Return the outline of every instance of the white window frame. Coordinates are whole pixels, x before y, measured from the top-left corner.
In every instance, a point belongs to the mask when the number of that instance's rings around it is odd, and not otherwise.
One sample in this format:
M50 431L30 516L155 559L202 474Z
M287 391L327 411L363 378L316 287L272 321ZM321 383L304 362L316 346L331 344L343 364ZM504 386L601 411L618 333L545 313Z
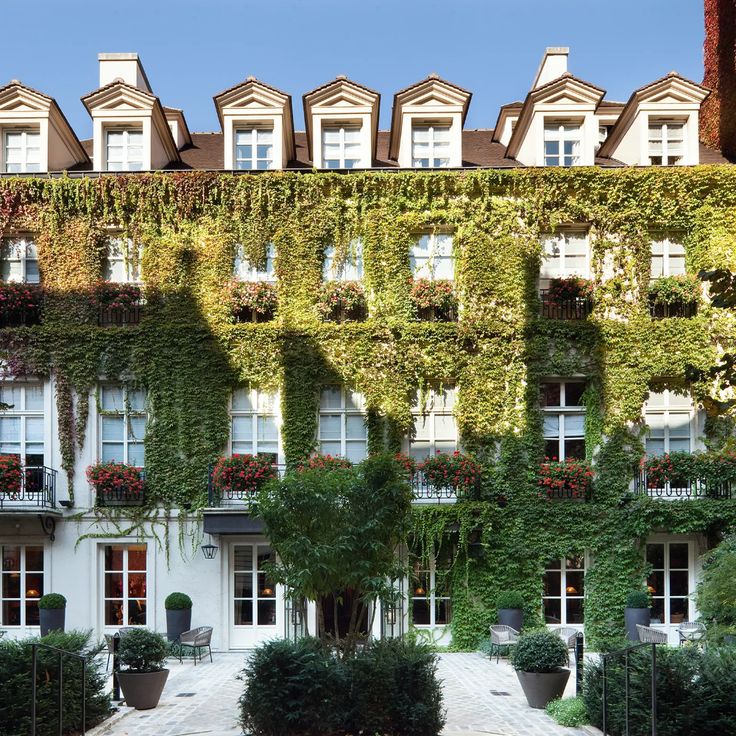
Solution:
M686 136L687 122L682 120L649 118L647 132L647 163L652 166L666 166L681 165L685 159L686 151ZM674 132L675 127L680 129L679 146L675 136L670 136L670 132ZM657 153L652 147L661 141L661 152ZM652 158L661 158L661 163L655 164ZM669 158L676 158L673 164L669 162ZM653 127L659 134L653 136Z
M148 625L152 617L147 616L151 608L151 586L153 578L151 574L151 562L148 543L144 542L132 544L123 542L112 541L108 543L99 545L101 562L100 567L102 573L101 588L101 598L102 604L101 619L104 629L117 629L121 627L144 627ZM105 553L107 547L115 547L122 548L123 552L122 570L107 570ZM138 597L130 596L129 577L130 573L137 574L145 574L146 597ZM108 574L122 574L122 597L111 598L106 595L106 578ZM122 601L123 623L106 623L106 601ZM142 623L129 623L129 604L133 601L144 601L146 606L144 616L146 620ZM132 548L136 549L145 548L145 570L131 569L129 561L129 553Z
M572 120L545 120L543 136L543 160L545 166L569 167L580 165L582 156L583 127L581 122ZM558 146L558 154L547 154L547 142L556 142ZM565 145L568 141L573 143L573 151L577 143L577 153L565 154ZM557 159L557 163L551 163L552 159ZM576 131L566 130L573 127ZM566 159L571 159L569 163L565 163Z
M232 593L230 604L232 608L233 624L234 628L245 629L257 628L276 629L279 617L279 603L277 595L277 586L275 582L269 581L266 574L259 566L259 549L268 548L272 559L275 559L275 551L270 544L262 542L238 542L233 545L232 552L232 564L230 572L231 577ZM235 605L237 601L250 601L252 606L252 624L241 624L235 623ZM235 548L249 546L252 551L250 570L235 568ZM238 574L247 574L251 575L252 593L250 597L235 595L236 589L235 579ZM274 616L274 623L260 623L258 605L261 601L273 602ZM261 587L260 580L271 585L272 595L261 595L267 586Z
M650 456L654 454L649 452L649 441L654 439L663 441L663 454L671 452L671 425L670 418L673 414L678 415L686 415L688 419L688 449L676 448L681 451L691 452L695 450L696 427L698 411L690 395L685 397L681 394L668 389L658 392L650 391L642 409L644 421L647 426L647 436L645 440L646 455ZM662 416L662 437L651 438L651 434L649 417L654 415ZM652 394L664 396L661 405L649 406L650 398ZM673 396L689 399L688 404L673 402ZM685 439L684 435L679 438L675 435L675 439Z
M335 259L336 253L336 248L332 245L326 247L324 252L323 273L323 281L362 281L364 276L363 257L363 246L361 238L355 238L349 245L345 260L338 264Z
M667 277L677 275L684 275L686 272L685 260L686 256L685 248L680 239L673 235L669 236L661 235L652 240L650 246L650 279L653 280L660 277ZM662 264L661 273L655 273L655 258L662 258ZM682 259L682 270L677 269L673 269L671 261L675 259ZM661 255L654 251L661 249Z
M2 131L3 139L3 172L8 173L37 173L41 171L41 140L39 128L7 128ZM9 150L20 150L20 162L9 162ZM20 135L20 146L12 146L8 143L11 135ZM32 150L37 152L37 161L29 161L29 154ZM29 140L31 137L36 140Z
M283 452L281 440L281 428L280 397L278 392L268 392L248 387L239 387L232 392L230 398L230 430L229 449L230 455L239 454L257 454L263 452L274 452L278 463L283 462ZM262 440L259 429L263 418L272 418L276 428L276 450L262 449L263 444L271 445L271 441ZM235 438L235 418L250 419L251 429L251 441ZM237 408L236 403L236 392L247 394L249 400L250 408ZM250 448L244 451L234 449L236 444L243 444L250 443Z
M361 137L362 125L358 123L332 123L323 125L321 129L322 165L324 169L352 169L365 167L365 154ZM338 138L337 145L339 149L337 157L327 155L327 145L335 145L326 143L325 137L328 132L338 132ZM356 158L346 156L346 145L358 145L360 155ZM357 141L346 141L346 131L358 131ZM337 165L330 165L330 162L337 162ZM351 166L346 164L351 161Z
M568 278L574 276L578 276L582 278L589 278L590 272L591 251L588 230L581 228L568 228L555 233L542 234L542 242L543 252L540 270L540 279ZM582 243L585 251L585 264L583 270L576 267L568 268L566 262L568 258L579 257L579 254L569 254L573 240L576 245Z
M451 153L451 131L452 127L450 123L432 122L423 122L413 121L411 135L411 159L413 168L449 168ZM427 146L427 156L416 156L416 145ZM427 141L416 141L417 132L427 132ZM437 140L437 133L445 133L445 140Z
M235 129L233 135L233 166L235 170L274 170L274 128L262 126L242 126ZM242 145L251 145L251 157L239 156L238 149ZM258 146L267 146L270 150L270 155L263 157L258 156ZM238 136L250 137L250 141L239 143ZM261 136L270 136L270 140L259 143ZM259 166L260 163L266 163L263 167Z
M0 412L0 418L19 418L19 443L10 443L19 445L19 453L7 452L0 450L0 454L19 454L24 467L27 463L27 445L42 445L42 453L34 452L30 454L40 454L44 457L40 467L46 464L46 423L45 419L46 397L46 387L42 381L23 383L16 381L1 381L0 386L21 390L21 405ZM42 441L28 441L27 430L28 419L40 420L42 428ZM27 409L27 390L31 387L36 388L41 387L41 409ZM30 467L39 467L35 464ZM0 448L4 445L0 444Z
M34 627L40 625L37 623L28 623L26 610L29 602L36 601L36 605L45 591L47 579L47 573L49 555L44 544L26 544L9 542L0 544L0 552L3 556L0 560L0 611L0 627L17 630L30 626ZM3 613L5 601L18 601L20 608L20 624L11 624L6 621ZM6 547L20 547L20 570L6 570L6 557L4 551ZM40 549L43 557L43 570L28 570L26 553L28 548ZM20 597L14 597L6 596L6 575L20 573ZM28 588L26 580L28 574L41 575L41 589L36 591L39 596L27 596Z
M439 280L454 280L456 263L455 259L454 234L448 231L416 232L410 255L410 268L413 278L418 279ZM426 248L421 244L426 241Z
M585 577L587 573L588 563L586 554L560 558L559 566L554 568L550 567L548 562L544 572L545 576L548 572L560 573L560 590L555 594L542 594L542 614L547 626L553 627L560 626L566 626L583 627L585 618ZM545 602L549 600L560 600L560 622L546 622ZM567 608L567 600L581 600L582 621L576 622L568 621ZM583 591L572 593L568 592L568 578L568 573L579 573L583 572ZM575 568L567 568L568 559L580 558L583 567Z
M654 536L646 540L644 551L645 560L647 560L647 554L646 545L664 545L664 568L657 568L651 571L663 571L664 587L664 592L650 590L652 579L647 577L647 585L653 602L658 599L663 599L663 621L652 620L652 626L679 626L680 621L673 622L671 616L672 599L683 600L687 601L687 609L682 621L693 621L696 615L694 602L691 597L696 588L695 563L696 559L695 550L695 542L691 539ZM685 571L685 568L672 568L670 562L670 549L673 544L686 544L688 548L688 565L687 569L688 591L687 595L671 595L671 589L670 572L680 572Z
M358 462L368 456L368 435L366 422L367 418L364 395L341 384L328 384L321 387L320 395L317 442L320 454L329 454L335 456L335 452L325 452L325 445L340 442L340 451L337 455L351 460L351 462ZM340 424L340 437L323 437L323 429L326 418L339 418ZM340 390L340 407L328 407L322 405L324 393L331 390ZM359 416L363 423L363 437L354 437L348 431L348 420ZM363 452L358 452L359 459L352 459L349 453L349 447L359 447L362 445Z
M437 558L434 554L429 557L429 569L421 569L417 558L417 566L410 574L410 589L409 602L411 614L411 627L421 630L443 629L451 625L453 617L453 612L451 590L451 565L440 573L446 577L445 583L446 589L443 595L437 595ZM414 619L414 601L424 601L428 603L430 616L430 624L418 624ZM437 622L437 609L440 602L445 602L446 622ZM424 593L417 594L418 589L424 589ZM429 587L425 589L422 583L426 582ZM444 544L451 544L447 540Z
M418 396L412 408L413 426L406 443L406 450L409 455L418 460L433 456L438 453L445 452L451 453L460 449L460 443L457 423L454 411L459 396L456 384L449 383L441 385L442 394L438 385L429 386L425 397ZM450 417L454 430L454 436L440 437L437 432L435 419L439 417ZM416 440L417 430L420 423L427 427L428 439ZM425 401L420 404L422 397Z
M558 445L557 461L564 461L566 457L566 440L582 440L585 451L585 406L567 406L566 401L566 388L568 384L585 385L585 378L560 379L556 378L543 379L542 384L553 383L560 385L560 406L542 406L543 417L556 416L558 420L558 432L554 433L544 425L543 432L545 443L556 440ZM583 416L583 430L579 433L567 434L566 417L579 417Z
M142 284L141 271L141 265L143 254L143 244L135 245L132 239L116 235L110 235L107 240L107 249L104 267L105 280L110 283L133 284L137 285Z
M7 282L36 284L40 283L40 269L38 263L38 254L36 244L32 236L20 236L16 237L4 237L0 241L2 256L2 272L8 271L6 279L5 274L0 272L0 277ZM20 278L13 276L10 270L10 264L15 262L20 263ZM35 269L29 267L30 263L35 263ZM10 257L14 252L18 257Z
M276 283L277 279L275 264L277 255L276 248L273 243L268 243L266 250L266 258L262 268L252 265L245 255L243 246L239 244L236 246L234 263L233 268L233 275L236 280L246 282L255 282Z
M109 127L104 130L105 152L105 169L108 171L142 171L144 162L145 152L142 127L128 126L130 127L116 127ZM110 150L112 147L121 149L121 157L119 161L111 161L110 156ZM122 141L120 145L111 146L110 141L110 134L122 134ZM140 158L130 156L130 150L134 148L140 148ZM130 138L131 133L135 134L140 137L140 144L131 143ZM111 168L111 163L115 165Z
M125 385L110 382L101 384L99 389L98 404L99 426L99 459L103 461L105 445L123 445L123 458L114 460L118 463L130 464L130 449L131 445L140 446L143 450L143 463L134 467L145 467L145 438L147 430L148 418L146 408L146 393L144 389L132 389ZM122 439L109 440L103 439L103 424L109 418L122 419L124 431ZM122 390L123 404L123 411L117 411L104 409L104 391L111 390ZM132 419L144 419L144 433L142 437L133 436ZM130 394L134 391L141 394L143 409L134 411L130 402Z

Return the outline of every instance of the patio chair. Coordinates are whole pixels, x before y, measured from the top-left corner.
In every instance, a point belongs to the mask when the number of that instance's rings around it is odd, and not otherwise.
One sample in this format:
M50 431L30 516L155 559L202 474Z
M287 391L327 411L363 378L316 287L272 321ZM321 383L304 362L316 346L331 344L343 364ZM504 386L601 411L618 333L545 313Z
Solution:
M679 644L681 645L686 642L697 643L702 640L706 632L705 627L702 623L691 621L683 621L678 628Z
M184 646L193 650L193 656L195 667L197 662L198 650L207 648L212 663L211 640L213 627L203 626L182 633L178 638L177 642L179 646L179 655L180 663L182 662L183 650ZM203 653L200 657L200 661L203 659Z
M574 653L576 646L576 639L578 630L572 627L561 627L552 630L563 640L568 650Z
M661 644L667 644L668 638L667 633L663 631L639 624L636 624L640 642L644 643Z
M107 650L107 658L106 667L105 671L107 672L109 668L110 660L114 650L114 636L110 634L104 634L104 637Z
M490 631L491 641L490 656L491 660L495 651L497 664L499 662L499 658L502 646L508 649L518 643L519 632L515 629L507 625L490 625Z

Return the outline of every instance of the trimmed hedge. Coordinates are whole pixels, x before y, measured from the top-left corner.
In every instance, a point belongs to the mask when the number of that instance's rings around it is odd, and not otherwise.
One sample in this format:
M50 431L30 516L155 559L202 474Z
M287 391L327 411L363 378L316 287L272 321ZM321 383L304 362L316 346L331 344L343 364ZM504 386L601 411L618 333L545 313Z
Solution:
M544 673L555 672L568 664L568 653L566 645L557 633L546 629L529 632L521 635L517 644L511 648L510 661L513 667L517 670L525 672Z
M650 596L647 591L632 591L627 595L626 602L626 607L633 609L645 609L650 607L651 603Z
M173 592L166 597L164 605L166 610L190 610L193 604L191 598L186 594L179 592Z
M42 596L39 600L38 605L40 609L44 609L57 610L66 608L67 600L62 594L54 593L50 593Z
M523 595L520 592L511 590L502 592L497 596L496 603L497 609L524 609L525 604Z

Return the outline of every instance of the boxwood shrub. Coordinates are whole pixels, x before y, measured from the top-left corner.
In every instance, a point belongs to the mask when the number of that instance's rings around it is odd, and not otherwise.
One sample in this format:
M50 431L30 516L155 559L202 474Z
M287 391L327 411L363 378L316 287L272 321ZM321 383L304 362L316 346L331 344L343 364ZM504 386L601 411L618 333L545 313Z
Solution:
M496 603L497 609L524 609L524 599L521 593L517 591L504 591L497 596Z
M626 602L626 607L633 609L644 609L649 608L651 603L649 593L646 591L632 591L627 595Z
M568 653L566 645L557 633L545 629L527 633L521 635L517 644L511 648L510 659L512 666L517 670L525 672L545 673L554 672L568 664Z
M38 605L40 609L44 609L57 610L66 608L67 600L63 595L56 593L50 593L42 596L39 600Z
M179 592L173 592L167 596L165 600L165 610L190 610L193 604L191 598L186 594Z

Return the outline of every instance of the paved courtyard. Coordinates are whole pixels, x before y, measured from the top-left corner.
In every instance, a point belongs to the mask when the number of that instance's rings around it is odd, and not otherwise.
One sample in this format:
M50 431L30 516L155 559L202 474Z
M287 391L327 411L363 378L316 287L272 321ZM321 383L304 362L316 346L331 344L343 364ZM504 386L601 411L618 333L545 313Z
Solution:
M242 733L237 724L237 702L244 684L235 677L243 666L245 654L215 653L213 663L206 661L194 666L190 660L181 665L173 660L169 665L171 672L159 706L151 711L137 711L123 707L115 716L89 733L95 736L218 736L235 736ZM440 654L439 675L442 680L447 718L444 735L471 736L584 736L584 730L559 727L543 712L528 708L512 668L504 660L497 664L476 653ZM574 678L571 674L567 695L574 694Z

